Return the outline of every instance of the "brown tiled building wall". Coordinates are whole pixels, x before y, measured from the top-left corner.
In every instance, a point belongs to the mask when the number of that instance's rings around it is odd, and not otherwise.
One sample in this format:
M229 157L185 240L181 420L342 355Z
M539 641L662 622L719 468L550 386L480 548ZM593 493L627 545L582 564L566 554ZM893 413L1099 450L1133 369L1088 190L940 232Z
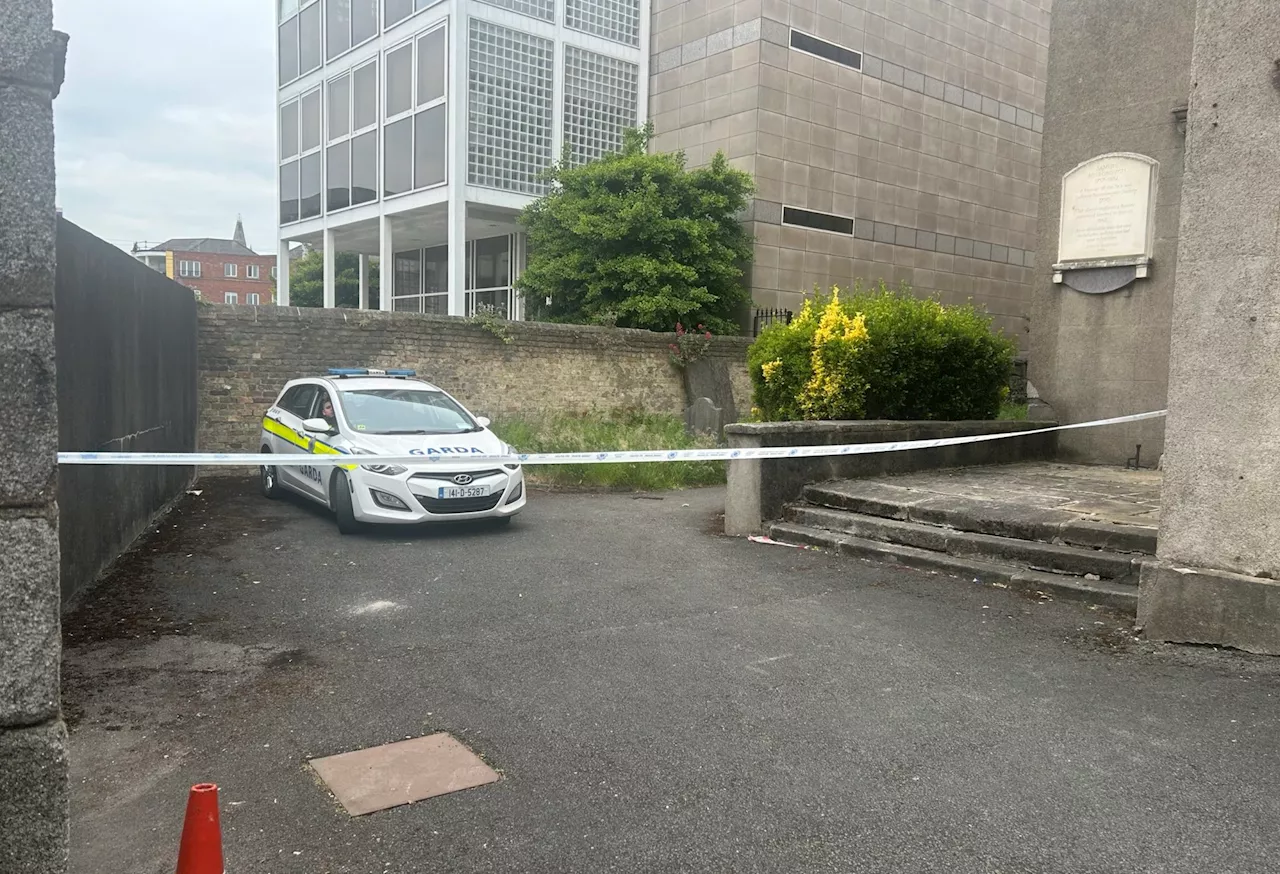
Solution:
M644 331L515 321L509 324L510 344L479 327L457 318L340 309L272 308L212 306L199 309L199 449L210 451L256 451L262 417L288 379L323 373L332 366L407 367L451 393L477 414L493 417L628 409L679 416L686 409L682 375L669 361L669 346L675 336ZM750 387L745 360L748 339L733 337L714 338L709 354L728 362L735 403L741 411L750 407Z
M718 149L755 177L758 191L747 219L757 241L751 281L756 305L795 308L812 287L863 281L905 282L950 304L973 298L995 316L997 324L1024 344L1029 324L1029 292L1036 245L1039 172L1051 0L653 0L651 108L657 150L685 149L691 165L705 163ZM863 54L861 71L790 48L791 28ZM853 234L839 234L782 224L784 206L854 218Z

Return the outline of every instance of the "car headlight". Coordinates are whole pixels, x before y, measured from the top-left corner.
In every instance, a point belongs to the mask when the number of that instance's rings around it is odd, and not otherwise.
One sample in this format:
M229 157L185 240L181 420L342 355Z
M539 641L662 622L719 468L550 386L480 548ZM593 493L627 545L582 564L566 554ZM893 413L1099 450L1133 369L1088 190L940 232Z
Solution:
M371 464L361 464L361 468L377 474L391 476L395 476L406 472L407 468L400 465L390 464L375 463ZM366 450L358 449L353 449L352 452L357 455L364 454L373 454Z

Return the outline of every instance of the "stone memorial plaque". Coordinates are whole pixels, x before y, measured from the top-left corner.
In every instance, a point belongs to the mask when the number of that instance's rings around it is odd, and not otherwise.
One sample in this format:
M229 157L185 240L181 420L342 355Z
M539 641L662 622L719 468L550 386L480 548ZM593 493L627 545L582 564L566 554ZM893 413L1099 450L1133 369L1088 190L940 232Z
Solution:
M1150 260L1151 254L1155 181L1159 163L1145 156L1130 154L1109 154L1086 161L1064 176L1063 183L1058 266L1104 266L1115 263L1133 264Z

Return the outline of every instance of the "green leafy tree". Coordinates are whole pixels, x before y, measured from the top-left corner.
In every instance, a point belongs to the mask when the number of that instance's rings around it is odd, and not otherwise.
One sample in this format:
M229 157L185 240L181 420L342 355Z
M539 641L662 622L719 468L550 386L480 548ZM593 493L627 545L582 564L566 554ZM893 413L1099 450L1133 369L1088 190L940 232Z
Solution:
M653 132L651 126L626 132L623 150L576 167L563 160L547 173L552 190L523 211L521 221L528 230L528 265L518 284L532 315L547 321L606 325L672 331L677 323L703 326L716 333L739 333L736 316L750 298L741 276L752 255L752 239L738 219L754 189L749 174L731 167L720 152L707 167L688 171L683 153L651 154L646 151Z
M290 274L290 305L302 307L323 307L323 251L310 251L292 263ZM359 254L340 252L335 255L335 283L336 305L341 307L357 308L359 303ZM369 307L376 310L379 306L378 266L376 260L370 263L369 294Z

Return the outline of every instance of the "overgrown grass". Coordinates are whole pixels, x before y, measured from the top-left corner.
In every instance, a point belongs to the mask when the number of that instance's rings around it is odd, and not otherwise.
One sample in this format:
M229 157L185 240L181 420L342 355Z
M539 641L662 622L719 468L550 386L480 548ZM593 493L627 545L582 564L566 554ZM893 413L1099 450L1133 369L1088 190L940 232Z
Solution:
M997 420L1006 421L1026 421L1028 414L1028 404L1014 404L1006 402L1002 406L997 416Z
M597 413L568 416L508 419L495 423L492 430L521 452L566 452L709 448L716 445L713 437L691 437L685 432L683 423L678 417L627 413ZM725 483L725 464L717 461L676 461L672 462L542 465L527 467L524 475L531 483L555 486L575 486L647 491Z

